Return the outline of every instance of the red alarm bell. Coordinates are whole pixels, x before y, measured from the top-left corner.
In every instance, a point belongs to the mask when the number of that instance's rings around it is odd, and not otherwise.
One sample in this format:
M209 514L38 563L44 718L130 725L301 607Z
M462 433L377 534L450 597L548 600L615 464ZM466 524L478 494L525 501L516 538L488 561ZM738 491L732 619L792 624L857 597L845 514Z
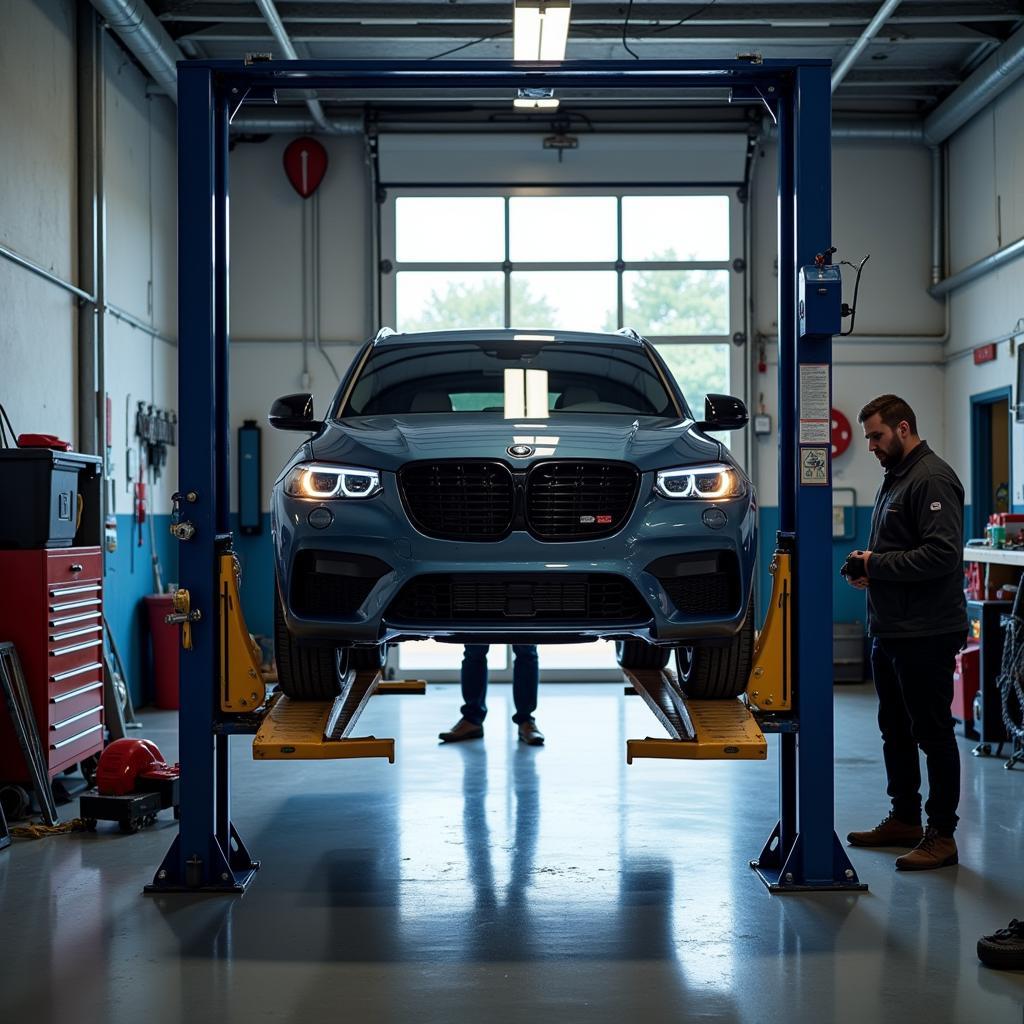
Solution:
M291 184L302 198L309 198L316 190L322 181L326 172L328 161L327 153L323 146L315 139L310 137L302 137L291 142L284 151L283 162L285 171Z

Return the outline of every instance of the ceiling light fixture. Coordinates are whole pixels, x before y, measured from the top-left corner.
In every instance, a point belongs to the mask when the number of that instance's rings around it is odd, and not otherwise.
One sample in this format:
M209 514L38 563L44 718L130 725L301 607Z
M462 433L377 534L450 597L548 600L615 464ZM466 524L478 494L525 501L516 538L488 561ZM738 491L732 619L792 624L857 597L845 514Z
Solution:
M519 109L546 110L557 109L559 105L559 100L553 96L554 89L549 88L519 88L514 103L514 108Z
M514 60L544 60L559 61L565 59L570 15L570 0L515 0L514 11Z

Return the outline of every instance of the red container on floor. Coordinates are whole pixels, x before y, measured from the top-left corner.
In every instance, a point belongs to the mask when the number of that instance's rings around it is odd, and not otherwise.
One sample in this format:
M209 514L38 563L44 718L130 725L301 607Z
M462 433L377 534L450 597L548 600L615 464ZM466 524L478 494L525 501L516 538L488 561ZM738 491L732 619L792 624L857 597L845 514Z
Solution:
M973 703L980 686L980 647L974 644L968 646L956 655L955 663L953 697L951 708L952 716L964 723L965 731L973 732Z
M179 665L180 635L179 626L165 622L165 617L174 612L172 595L154 594L143 597L147 608L152 644L155 696L155 703L158 708L176 710L179 706Z

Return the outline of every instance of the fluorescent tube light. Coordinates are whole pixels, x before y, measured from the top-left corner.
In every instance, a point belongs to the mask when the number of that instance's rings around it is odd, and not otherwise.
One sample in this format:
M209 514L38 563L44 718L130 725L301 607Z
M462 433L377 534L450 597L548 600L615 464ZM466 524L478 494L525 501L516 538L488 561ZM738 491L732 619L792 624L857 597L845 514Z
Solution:
M504 373L504 415L505 419L518 418L526 417L524 375L524 370L505 368Z
M524 99L516 98L513 102L514 108L518 109L545 110L557 109L560 101L556 98L538 99Z
M514 10L514 60L550 60L557 61L565 59L570 13L570 0L516 0Z

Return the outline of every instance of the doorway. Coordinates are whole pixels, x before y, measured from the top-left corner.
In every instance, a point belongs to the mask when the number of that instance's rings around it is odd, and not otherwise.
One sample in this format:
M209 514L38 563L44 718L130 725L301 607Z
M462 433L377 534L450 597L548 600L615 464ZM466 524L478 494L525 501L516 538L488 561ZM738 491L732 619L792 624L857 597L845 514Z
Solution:
M970 535L975 538L984 537L989 516L995 513L1010 511L1011 421L1010 410L1011 388L1005 387L971 397L971 447L972 461Z

